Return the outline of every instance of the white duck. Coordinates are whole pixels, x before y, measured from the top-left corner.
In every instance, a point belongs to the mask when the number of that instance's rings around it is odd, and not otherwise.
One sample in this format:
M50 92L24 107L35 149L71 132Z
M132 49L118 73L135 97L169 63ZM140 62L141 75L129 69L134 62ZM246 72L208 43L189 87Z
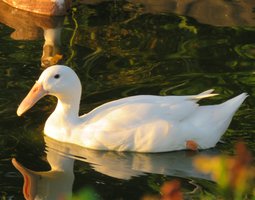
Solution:
M183 96L163 96L141 95L124 98L104 104L82 116L78 116L81 93L81 84L79 79L75 72L69 67L61 65L56 65L48 68L43 72L31 90L20 105L17 111L18 117L30 108L41 98L46 95L52 95L58 97L58 102L56 108L47 120L44 129L45 134L50 137L59 141L73 143L88 148L100 150L132 151L141 152L164 152L177 150L190 149L194 150L214 147L228 127L234 114L247 96L246 92L219 105L201 106L197 105L198 100L216 95L212 94L213 90L209 90L197 95Z

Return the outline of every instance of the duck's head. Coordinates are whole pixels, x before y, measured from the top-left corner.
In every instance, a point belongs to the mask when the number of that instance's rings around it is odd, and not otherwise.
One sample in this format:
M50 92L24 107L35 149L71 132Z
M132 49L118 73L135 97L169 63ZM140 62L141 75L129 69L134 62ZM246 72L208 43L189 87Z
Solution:
M43 71L43 72L30 91L24 99L19 106L17 110L17 115L20 116L29 109L39 100L46 95L52 95L57 97L58 99L71 104L74 101L79 101L81 94L81 84L79 79L75 72L70 68L66 66L62 65L55 65L50 67Z

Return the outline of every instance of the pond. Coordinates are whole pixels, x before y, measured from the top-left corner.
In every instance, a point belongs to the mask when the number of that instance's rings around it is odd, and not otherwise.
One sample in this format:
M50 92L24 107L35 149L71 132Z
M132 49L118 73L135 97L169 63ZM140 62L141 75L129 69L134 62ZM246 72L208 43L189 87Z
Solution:
M200 155L234 155L234 145L241 139L254 156L255 150L255 132L254 128L255 112L255 6L254 0L238 1L178 1L172 0L146 1L142 0L118 1L75 1L68 15L64 17L50 17L38 15L15 9L0 2L0 119L0 199L33 199L35 195L43 199L65 199L72 194L77 199L124 199L131 200L140 199L147 195L158 195L162 184L166 181L179 180L185 199L198 199L205 193L217 197L216 185L211 176L200 173L193 167L193 160ZM201 101L201 105L217 104L246 91L249 96L235 115L227 131L214 149L196 152L185 151L153 154L131 153L122 153L90 150L52 140L44 136L43 131L44 123L55 107L57 100L53 97L46 97L40 101L21 118L16 115L17 107L45 67L56 63L64 64L73 68L80 78L83 86L80 114L86 113L106 102L124 97L142 94L163 95L192 95L212 88L221 95ZM14 166L20 170L21 175Z

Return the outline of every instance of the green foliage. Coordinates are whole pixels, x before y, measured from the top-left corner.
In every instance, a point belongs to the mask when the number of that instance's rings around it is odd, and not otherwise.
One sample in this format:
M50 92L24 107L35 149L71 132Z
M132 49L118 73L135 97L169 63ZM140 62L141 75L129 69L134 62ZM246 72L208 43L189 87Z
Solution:
M195 34L199 33L198 32L197 28L195 26L189 25L188 26L187 19L185 16L180 16L181 20L181 21L178 26L179 26L180 29L185 29Z
M67 199L69 200L101 200L101 197L91 188L85 188L83 189L76 194L72 195L74 196Z

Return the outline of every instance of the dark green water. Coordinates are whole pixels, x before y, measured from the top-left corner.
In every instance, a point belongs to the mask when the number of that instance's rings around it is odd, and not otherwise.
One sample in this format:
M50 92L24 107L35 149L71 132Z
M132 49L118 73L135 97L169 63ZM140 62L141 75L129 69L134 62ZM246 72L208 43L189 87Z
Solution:
M46 171L50 168L45 155L51 151L52 146L44 141L43 128L45 121L54 108L56 100L51 97L45 98L38 103L24 116L20 118L15 115L17 107L44 68L40 65L44 42L43 33L51 28L57 39L53 39L49 36L46 40L53 41L54 51L64 56L61 63L66 64L75 69L82 82L83 88L81 107L81 114L89 111L105 102L123 97L141 94L178 95L196 94L211 88L215 89L219 96L201 102L201 104L214 104L222 102L242 92L247 92L249 97L236 114L228 130L222 138L224 142L211 151L201 153L216 154L233 154L234 144L241 139L246 143L250 151L254 154L255 150L254 118L255 106L255 24L254 4L247 5L239 4L235 1L225 1L226 6L233 12L220 9L215 11L220 18L225 13L237 13L221 19L213 18L214 15L192 15L187 11L196 5L185 5L187 13L174 10L174 1L167 3L162 0L162 7L151 6L149 1L145 4L141 1L108 1L95 4L74 4L74 8L70 14L64 18L50 19L46 17L32 16L21 11L10 12L5 6L3 10L8 10L0 19L0 168L0 199L23 199L22 188L24 179L12 165L11 159L15 158L26 167L35 171ZM73 190L75 194L81 189L88 187L92 188L103 199L137 199L146 194L157 193L161 184L165 181L177 178L182 182L182 186L185 196L189 199L197 199L202 193L207 192L215 194L215 184L200 174L193 173L192 158L187 152L177 152L157 155L123 154L105 152L97 153L88 151L78 156L70 147L64 147L64 152L80 158L74 162L74 176ZM245 10L248 16L242 17L240 10Z

